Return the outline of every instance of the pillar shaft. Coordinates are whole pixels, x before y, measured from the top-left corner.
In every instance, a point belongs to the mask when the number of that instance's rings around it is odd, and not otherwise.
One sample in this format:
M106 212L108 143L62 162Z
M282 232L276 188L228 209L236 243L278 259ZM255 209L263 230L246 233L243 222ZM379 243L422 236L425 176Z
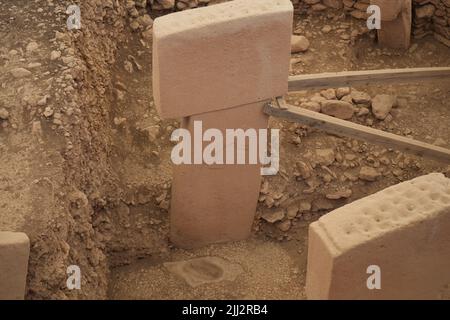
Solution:
M410 45L412 22L412 5L411 0L371 0L371 3L379 6L381 10L381 28L378 32L378 40L381 45L387 47L405 49L409 47Z
M225 138L227 129L267 129L268 119L262 112L263 104L272 98L287 94L290 56L290 41L292 32L293 8L290 0L236 0L203 8L176 13L155 19L153 27L154 32L153 49L153 87L156 106L161 118L183 118L183 127L194 135L194 121L202 121L203 130L218 129ZM179 247L196 247L212 243L244 239L249 236L255 213L261 182L260 164L249 164L184 164L174 166L171 209L171 240Z
M255 215L261 182L260 164L209 164L192 165L179 165L174 167L174 177L172 185L172 197L170 215L171 226L170 237L172 242L179 247L191 248L219 242L242 240L249 236ZM184 119L183 126L191 132L193 146L194 134L194 121L201 121L204 132L210 128L219 129L224 139L224 144L230 145L230 141L226 141L226 129L266 129L268 125L268 116L262 112L263 103L255 103L240 107L193 116ZM249 144L247 140L245 153L248 160L249 154ZM237 140L235 140L234 156L237 155ZM204 147L209 143L203 143Z

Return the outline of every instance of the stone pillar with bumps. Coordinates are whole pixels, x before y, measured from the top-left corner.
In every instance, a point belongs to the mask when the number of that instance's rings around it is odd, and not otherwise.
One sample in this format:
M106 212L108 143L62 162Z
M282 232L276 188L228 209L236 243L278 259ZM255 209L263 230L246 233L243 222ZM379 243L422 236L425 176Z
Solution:
M153 49L153 86L155 103L161 118L182 118L182 127L194 133L193 125L195 121L202 121L203 129L214 128L225 134L225 129L266 129L268 124L268 118L262 111L264 104L274 97L286 94L288 89L288 81L293 14L293 8L290 0L237 0L194 10L178 12L155 19L153 29L154 34ZM172 242L179 247L191 248L219 242L242 240L250 235L260 189L260 165L198 164L175 165L172 188L170 237Z
M329 213L310 225L309 229L306 292L308 299L331 299L335 300L360 299L450 299L450 180L438 172L398 184L335 210Z

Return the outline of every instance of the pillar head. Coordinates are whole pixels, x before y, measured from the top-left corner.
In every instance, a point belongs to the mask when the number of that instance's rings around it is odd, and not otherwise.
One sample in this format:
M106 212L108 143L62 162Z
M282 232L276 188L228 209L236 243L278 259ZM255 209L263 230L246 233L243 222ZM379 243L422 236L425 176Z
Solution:
M288 83L290 56L290 40L292 32L293 8L291 0L235 0L230 2L175 13L155 19L153 27L153 89L156 108L162 118L177 118L230 108L251 103L262 101L286 94L288 90Z

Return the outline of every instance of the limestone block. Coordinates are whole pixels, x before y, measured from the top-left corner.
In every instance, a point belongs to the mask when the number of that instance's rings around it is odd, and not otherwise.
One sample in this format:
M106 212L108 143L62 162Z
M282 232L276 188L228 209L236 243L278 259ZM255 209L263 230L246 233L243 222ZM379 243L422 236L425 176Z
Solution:
M331 212L310 225L306 292L309 299L449 299L450 297L450 180L441 174L434 173L401 183L359 200ZM380 267L381 275L381 289L368 290L367 279L371 276L367 272L367 268L374 265Z
M24 299L29 256L30 246L29 240L26 234L13 232L0 232L0 300L20 300Z
M251 0L236 0L220 4L171 14L155 19L153 27L153 88L155 103L160 116L164 118L178 118L262 101L286 94L288 89L288 82L293 14L293 8L290 0L258 0L257 4Z
M242 240L250 235L258 200L261 181L260 164L225 164L221 165L193 164L174 165L174 173L170 214L170 239L176 246L186 248L200 247L212 243ZM194 121L202 121L203 130L215 128L221 131L225 138L225 129L265 129L268 125L268 117L261 111L265 102L260 102L225 110L207 113L190 117L184 119L182 126L190 131L193 140L193 127ZM248 158L248 142L246 153ZM237 142L235 152L237 152Z

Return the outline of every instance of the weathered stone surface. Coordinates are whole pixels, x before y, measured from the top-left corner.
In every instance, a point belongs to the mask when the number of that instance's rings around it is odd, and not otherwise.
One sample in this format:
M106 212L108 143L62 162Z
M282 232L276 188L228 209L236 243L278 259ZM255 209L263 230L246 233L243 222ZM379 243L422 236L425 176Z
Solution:
M205 257L182 261L172 262L168 262L163 264L166 269L179 277L192 287L196 287L204 284L213 283L224 281L233 281L245 270L238 264L232 263L219 257L209 256L211 257Z
M310 225L306 292L309 299L442 299L449 296L450 268L450 180L441 174L434 173L401 183L335 210ZM380 266L381 275L381 289L369 290L367 286L368 277L367 268L373 265Z

